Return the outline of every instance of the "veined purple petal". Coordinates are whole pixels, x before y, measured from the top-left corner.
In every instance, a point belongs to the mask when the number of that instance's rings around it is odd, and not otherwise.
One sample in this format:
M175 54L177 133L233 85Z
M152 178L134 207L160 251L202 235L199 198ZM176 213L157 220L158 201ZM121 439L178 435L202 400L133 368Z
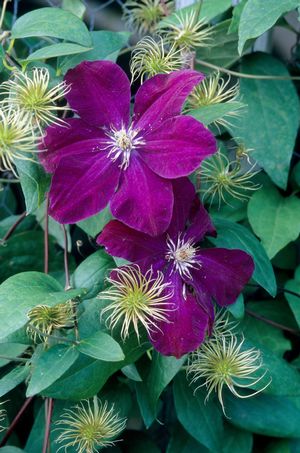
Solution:
M87 146L78 144L84 141L94 140L100 141L106 138L103 130L90 126L78 118L72 118L70 119L66 119L66 126L63 127L58 125L51 126L46 129L46 135L43 140L43 144L41 145L41 149L46 150L39 153L39 159L47 172L53 173L61 158L70 155L80 152Z
M86 218L97 213L107 205L113 194L117 186L121 171L117 165L107 158L106 153L99 152L93 153L91 146L84 150L84 146L87 142L78 142L75 146L82 146L82 153L68 156L61 159L54 174L50 190L50 212L51 216L61 223L74 223ZM87 144L91 145L92 140L89 140Z
M180 113L184 102L195 86L204 79L204 75L196 71L190 70L181 70L166 74L159 74L147 80L139 89L135 97L134 120L138 129L149 129L159 127L162 122L171 117L176 116Z
M183 232L189 215L191 205L195 197L195 190L193 185L187 177L175 179L172 182L174 197L174 204L172 218L170 225L167 231L167 233L172 239L177 238L178 233Z
M171 182L161 178L151 171L139 157L132 155L129 166L122 174L118 191L113 197L111 203L111 212L117 219L129 226L152 236L156 236L163 233L168 227L171 220L173 204L173 192Z
M66 82L71 85L71 90L66 96L70 105L80 116L86 122L97 127L108 127L113 126L120 129L123 123L126 127L129 121L130 105L130 83L128 77L118 64L108 61L94 61L92 62L84 61L74 68L68 71L65 78Z
M170 300L169 307L170 311L168 317L169 323L164 322L160 322L157 329L151 335L150 341L159 352L164 355L171 355L178 358L185 354L194 350L203 342L208 326L209 317L191 294L187 292L185 299L183 296L183 283L180 277L176 274L166 276L166 281L170 281L171 287L174 291L174 295Z
M209 249L202 249L197 253L198 261L201 267L191 270L192 280L192 286L199 289L200 293L204 292L212 296L220 306L225 306L235 302L235 301L252 275L254 270L254 263L252 257L246 253L240 250L230 250L222 248L213 248Z
M199 242L203 239L205 235L216 236L216 231L213 225L210 217L208 213L202 204L197 197L195 197L191 206L189 214L189 221L191 222L186 232L186 239L190 239L195 242Z
M160 176L167 178L176 178L189 175L198 168L203 159L216 152L216 141L212 133L204 126L199 122L193 118L188 116L176 116L166 120L157 128L143 136L147 143L139 148L139 153L141 157L154 172Z
M160 236L156 237L152 237L141 232L139 232L131 228L116 220L111 220L105 227L97 239L97 243L100 245L104 245L106 250L110 255L123 258L133 262L139 262L142 260L149 259L149 263L153 262L161 257L164 249L165 242L164 238Z

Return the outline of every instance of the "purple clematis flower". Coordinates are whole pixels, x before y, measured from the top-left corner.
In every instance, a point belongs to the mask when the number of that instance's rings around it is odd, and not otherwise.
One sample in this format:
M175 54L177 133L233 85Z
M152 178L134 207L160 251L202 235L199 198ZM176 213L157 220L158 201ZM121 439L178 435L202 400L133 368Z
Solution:
M158 75L148 80L141 86L136 95L133 119L130 119L130 83L128 77L117 64L108 61L82 62L67 73L65 79L72 87L66 98L71 106L81 117L66 120L68 127L52 126L48 128L44 143L45 152L40 154L40 159L47 172L54 172L50 193L50 214L61 223L74 223L97 213L109 203L113 215L128 226L153 236L163 233L168 228L171 219L174 199L171 180L190 174L199 166L202 160L216 151L216 142L211 132L194 118L180 114L184 101L193 89L204 77L201 73L191 70L181 70L168 74Z
M169 319L170 323L160 323L159 330L153 333L151 340L155 348L164 355L174 355L178 357L195 349L201 344L214 318L213 299L221 306L226 306L234 302L254 271L254 264L252 258L246 253L240 250L232 250L221 248L201 248L198 243L207 235L215 235L216 233L206 210L195 196L195 191L191 182L186 178L181 178L173 181L173 188L175 199L172 220L169 227L165 233L154 238L130 228L116 220L110 221L97 239L98 244L104 245L110 255L121 257L138 264L144 272L151 267L164 273L166 281L170 281L175 295L170 301L170 309L175 305L176 309L170 312Z

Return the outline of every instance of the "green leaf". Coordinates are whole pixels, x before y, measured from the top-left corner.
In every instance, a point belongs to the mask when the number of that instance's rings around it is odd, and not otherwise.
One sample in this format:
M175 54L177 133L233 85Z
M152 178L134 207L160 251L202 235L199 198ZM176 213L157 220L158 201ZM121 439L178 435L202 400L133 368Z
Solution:
M79 296L85 292L81 289L64 291L61 285L53 278L46 274L35 272L25 272L12 276L0 285L0 318L2 322L0 329L0 338L4 338L8 335L18 330L28 322L27 314L31 309L37 305L42 304L53 306L57 304L65 302L70 299Z
M237 33L239 28L239 24L242 12L248 0L242 0L234 7L233 12L232 18L228 32L229 33Z
M168 445L166 453L209 453L210 451L205 447L198 442L192 437L178 424L174 426L173 432Z
M19 448L11 446L6 446L1 448L0 447L0 452L3 453L26 453L25 450L23 450Z
M113 362L117 362L123 360L125 357L122 350L120 346L111 336L104 332L98 331L91 336L80 341L79 345L77 346L77 350L84 354L102 361Z
M60 58L58 62L58 66L64 75L68 69L70 69L74 67L83 61L88 61L105 60L116 61L119 52L121 48L125 46L128 40L130 34L127 32L96 31L95 31L90 32L92 42L92 49L85 52L79 55L75 55L71 57Z
M81 19L83 19L84 14L86 10L86 8L84 4L83 4L81 0L63 0L62 3L62 7L63 9L72 13Z
M235 317L233 318L239 319L239 320L243 318L245 313L244 299L243 294L240 294L235 302L227 307L228 311Z
M137 382L141 382L142 380L142 379L135 365L136 364L129 364L121 369L122 373L127 377L132 380Z
M28 347L28 345L21 344L17 343L2 343L4 344L0 344L0 367L4 366L10 362L10 360L4 359L2 358L3 356L11 358L16 358L22 354Z
M105 278L109 276L109 271L116 267L113 258L106 254L104 250L100 249L91 255L82 262L75 271L73 275L71 280L72 284L75 288L85 288L88 290L85 298L93 298L100 292L104 289L104 282Z
M10 216L16 212L16 208L17 204L16 198L13 193L11 189L9 184L4 186L4 187L0 192L0 219L2 219L9 215Z
M46 7L31 11L18 18L12 28L12 38L40 37L47 36L61 39L77 43L83 46L90 47L92 44L89 32L84 23L77 17L68 11L54 7Z
M284 292L284 295L287 300L290 307L298 324L299 328L300 326L300 298L295 295L289 294L288 292ZM296 270L295 274L295 278L287 281L285 285L285 289L292 291L296 293L300 294L300 265Z
M272 258L289 243L297 239L300 232L300 200L295 196L291 196L286 198L282 197L275 187L266 187L256 192L251 198L248 205L248 217L252 228L256 235L260 238L268 256Z
M205 18L207 22L209 22L216 17L227 11L231 6L231 0L219 0L215 1L207 0L202 0L202 3L199 16L199 19L203 19ZM180 9L180 14L188 14L194 11L197 12L199 5L192 5ZM166 22L177 23L176 17L176 13L173 13L161 22L162 23Z
M179 359L172 357L165 357L154 350L152 361L149 369L146 373L142 383L136 383L137 398L143 419L147 429L151 425L157 416L158 401L162 392L181 368L186 359L186 355Z
M281 15L294 9L299 6L299 0L256 0L248 0L242 12L239 27L239 46L238 44L239 53L241 54L245 43L247 39L258 37L274 25Z
M252 434L244 430L241 430L228 423L226 423L224 427L224 441L222 453L251 453L253 444L253 438Z
M199 442L212 451L222 451L223 439L223 428L221 412L218 406L211 400L207 401L205 405L204 400L206 396L206 391L200 388L195 395L192 388L187 382L185 374L181 373L176 376L174 383L174 392L175 406L178 418L180 422L189 434L190 434Z
M112 215L109 209L109 207L105 207L100 213L90 217L88 219L78 222L77 225L78 226L86 233L91 236L94 237L101 232L105 225L112 219Z
M205 48L197 49L196 58L211 64L223 67L227 67L231 66L240 59L237 48L238 40L237 32L228 34L228 29L231 23L230 18L212 27L213 33L213 46L208 46ZM196 68L206 73L215 71L215 69L211 69L204 65L202 65L196 61Z
M27 366L23 366L23 365L15 368L7 374L3 376L0 380L0 398L12 390L26 379L29 374L29 367Z
M39 393L60 378L71 366L75 361L79 355L74 346L68 346L61 344L57 344L42 353L34 363L32 366L31 378L27 389L26 396L29 397Z
M33 61L41 59L46 59L61 56L67 55L78 54L89 51L92 48L85 47L77 44L69 43L60 43L56 44L50 45L39 49L30 54L25 61Z
M251 155L279 187L286 189L289 167L299 123L299 100L292 81L286 80L261 80L240 78L240 90L243 101L247 106L247 110L238 120L236 127L231 128L234 134L239 137L246 147L254 149ZM290 76L282 62L267 54L257 53L245 58L240 67L240 71L245 73L267 75L272 74L276 76Z
M239 399L229 395L225 397L225 409L229 422L242 429L259 434L276 437L288 437L295 438L300 437L300 410L290 401L286 397L261 394L252 398L244 399Z
M290 442L290 440L280 440L278 441L274 441L270 443L267 447L265 451L265 453L292 453Z
M20 179L20 181L25 200L26 210L27 214L29 214L36 210L41 204L44 200L45 194L49 187L50 179L49 175L45 173L41 165L36 162L25 160L17 159L15 163L17 168Z
M215 122L222 121L227 121L229 125L227 126L230 130L230 117L236 113L242 108L245 107L243 103L235 101L237 102L226 102L218 104L214 104L189 111L188 114L193 117L207 126Z
M218 233L216 238L212 238L208 239L217 247L223 247L231 249L240 249L249 253L253 258L255 265L255 269L253 275L253 279L260 285L268 291L270 295L275 296L276 294L276 282L272 266L263 248L259 242L249 230L241 225L222 218L214 217L214 224Z
M2 282L6 279L15 274L27 271L43 271L44 267L44 235L42 231L36 231L32 230L15 234L7 241L5 246L0 246L0 259L1 263L0 270L0 282ZM57 271L63 268L63 254L61 250L57 250L54 239L49 236L49 260L51 271Z

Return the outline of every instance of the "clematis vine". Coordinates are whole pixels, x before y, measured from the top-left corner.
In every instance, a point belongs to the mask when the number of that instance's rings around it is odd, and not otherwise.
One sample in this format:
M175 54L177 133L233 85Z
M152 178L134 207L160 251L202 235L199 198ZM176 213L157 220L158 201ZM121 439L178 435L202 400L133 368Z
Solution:
M169 299L170 309L168 316L169 323L162 322L158 324L158 328L151 336L151 340L155 348L164 355L173 355L177 357L194 350L202 343L207 333L209 334L214 317L214 300L221 306L226 306L234 302L254 271L254 264L252 259L245 251L220 248L203 248L198 244L203 240L205 235L215 235L216 233L208 214L195 195L195 188L187 178L180 178L172 182L175 200L172 218L170 225L166 232L154 238L146 234L134 230L116 220L110 221L96 240L100 245L104 245L109 254L124 258L139 265L140 269L145 272L152 267L155 271L164 273L165 280L173 291L173 296Z
M47 171L54 174L50 191L50 214L60 223L74 223L97 213L109 203L112 215L130 227L153 236L165 233L171 221L174 199L172 179L189 175L198 168L203 159L216 152L216 143L213 135L207 128L192 117L181 115L181 109L187 97L204 77L201 73L191 70L182 70L154 76L143 84L136 94L133 117L130 119L130 83L128 77L118 65L108 61L82 62L66 74L65 81L71 88L66 97L70 106L81 118L66 119L67 127L62 127L55 125L48 128L43 147L47 151L40 153L41 161Z

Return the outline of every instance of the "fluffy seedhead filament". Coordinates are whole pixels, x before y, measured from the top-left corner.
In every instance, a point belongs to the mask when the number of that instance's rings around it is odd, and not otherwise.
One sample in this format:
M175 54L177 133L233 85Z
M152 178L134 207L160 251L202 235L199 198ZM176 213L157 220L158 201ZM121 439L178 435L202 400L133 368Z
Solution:
M58 451L62 449L66 451L70 448L75 448L77 453L95 453L101 448L115 445L114 440L126 426L126 419L119 417L119 415L115 410L113 404L110 408L106 400L103 404L96 396L91 400L84 400L77 405L70 409L65 410L60 419L56 424L60 426L57 428L60 432L56 442L62 445Z
M28 113L32 121L32 125L41 129L42 126L53 124L64 125L64 121L57 117L57 112L66 110L66 107L57 106L57 102L63 98L70 90L71 87L64 81L50 88L50 74L47 68L35 68L29 73L15 71L11 80L3 82L0 87L0 96L8 96L0 102L3 104L8 104Z
M74 302L71 300L65 303L59 304L52 307L45 305L39 305L35 307L28 313L29 323L27 327L27 334L32 338L34 342L42 341L47 343L48 337L52 334L54 330L71 327L74 325Z
M209 200L212 205L216 200L220 208L221 202L229 204L228 197L232 197L241 201L246 200L250 197L251 192L257 190L260 186L252 181L252 178L260 171L254 171L255 164L246 171L242 171L240 158L230 162L226 155L219 150L215 155L205 160L202 164L201 168L198 172L202 183L202 189L201 189L203 200Z
M138 42L133 52L130 66L132 75L132 81L138 79L140 76L142 83L145 77L151 77L157 74L165 74L182 68L183 62L181 51L177 49L174 44L166 47L162 38L158 36L158 40L155 40L151 37L147 36Z
M37 151L37 146L41 141L41 137L37 136L34 132L31 125L30 115L26 113L18 108L7 107L6 109L0 109L0 171L12 171L15 176L18 177L14 167L15 161L16 159L23 160L33 160L32 153Z
M7 411L2 407L1 406L6 402L1 402L0 405L0 432L2 432L6 430L6 427L4 426L2 426L2 422L6 419L7 415Z
M130 29L142 35L146 33L153 33L156 26L164 16L170 13L173 8L173 1L167 0L126 0L123 6L123 18L127 24Z
M166 19L163 24L157 27L157 31L162 34L165 41L171 45L175 44L179 48L184 52L188 52L203 47L208 47L212 42L212 32L205 19L199 19L196 12L194 10L190 11L180 11L175 16L174 21Z
M172 295L169 283L165 283L163 274L159 272L155 275L151 268L144 275L137 264L119 268L113 271L113 275L106 280L112 286L107 290L99 294L98 298L110 301L109 305L102 310L101 317L108 312L110 313L106 322L110 329L114 329L119 322L122 322L121 335L123 342L129 335L129 330L132 325L138 338L140 337L139 328L140 323L145 329L150 337L153 331L158 329L157 324L162 321L168 323L168 313L170 310L170 299Z
M224 336L211 340L213 341L208 340L201 345L200 348L190 355L189 361L187 369L187 373L191 378L191 382L199 384L195 391L199 388L205 386L208 391L206 400L209 398L212 392L216 392L225 415L225 411L223 397L223 390L225 386L232 392L234 396L241 398L249 398L263 391L270 383L270 381L259 390L247 395L242 395L238 393L237 388L248 388L252 387L261 381L264 377L267 371L264 372L257 378L257 372L262 366L262 360L260 351L254 348L243 350L244 338L240 340L232 334L228 337ZM248 380L247 384L243 383Z

